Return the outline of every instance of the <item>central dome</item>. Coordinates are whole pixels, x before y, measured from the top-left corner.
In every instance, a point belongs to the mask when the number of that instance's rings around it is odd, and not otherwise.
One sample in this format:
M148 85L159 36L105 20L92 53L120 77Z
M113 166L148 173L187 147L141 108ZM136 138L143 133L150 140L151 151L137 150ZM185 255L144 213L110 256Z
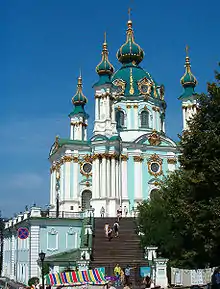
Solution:
M144 56L144 52L139 45L135 43L134 38L134 36L132 26L132 22L133 21L129 20L127 26L128 24L127 34L127 38L125 43L121 46L116 55L118 59L122 64L126 63L130 63L132 62L136 64L138 64L143 60Z
M114 86L116 90L121 89L120 93L121 93L125 96L138 96L144 94L146 94L153 97L159 97L157 89L157 84L153 79L149 73L139 66L132 63L128 63L130 64L125 64L118 70L112 75L111 81Z

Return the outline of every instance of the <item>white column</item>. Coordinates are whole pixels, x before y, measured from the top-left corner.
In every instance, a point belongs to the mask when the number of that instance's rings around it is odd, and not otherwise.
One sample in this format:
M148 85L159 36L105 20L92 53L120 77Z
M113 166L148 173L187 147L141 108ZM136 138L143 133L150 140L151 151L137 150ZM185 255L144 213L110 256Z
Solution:
M53 177L54 171L53 170L49 171L51 172L50 175L50 204L53 204Z
M97 158L97 173L96 177L97 191L97 198L100 198L101 197L100 190L101 173L101 167L100 160L101 159Z
M110 196L113 198L115 198L116 194L115 187L116 189L115 179L116 181L116 168L115 159L113 156L111 159L111 192Z
M115 122L115 106L113 102L112 103L112 113L111 111L112 116L111 117L113 122Z
M82 140L86 141L87 139L87 126L84 126L84 139Z
M77 139L82 140L83 138L83 133L82 128L82 124L79 124L79 138Z
M106 181L107 191L107 195L108 199L110 197L111 185L111 180L110 182L111 178L110 164L110 160L111 159L107 158L107 166Z
M135 200L139 201L142 200L142 164L141 160L137 160L139 161L134 161L134 190Z
M106 173L107 169L106 162L106 157L103 157L102 160L102 177L101 192L101 197L104 198L106 197Z
M73 164L73 198L75 199L79 197L78 186L78 162L75 160Z
M119 172L118 159L116 159L115 162L116 162L115 165L115 170L116 174L115 181L115 189L116 187L115 192L116 198L119 198Z
M68 161L64 163L65 167L65 170L64 169L62 164L61 169L61 176L62 182L60 182L61 185L63 181L64 183L65 181L64 185L64 189L65 188L63 192L63 185L60 189L62 193L61 192L62 200L64 200L64 201L68 199L69 201L70 197L70 162ZM63 172L65 171L65 172L65 177L63 173Z
M73 140L74 138L74 128L72 124L70 126L70 139Z
M121 180L122 182L122 200L126 200L128 199L128 195L127 180L127 161L125 155L124 158L122 160L121 164L122 168L121 166L122 180Z
M156 112L153 107L153 129L156 130Z
M92 172L92 199L95 199L96 197L97 187L96 183L97 175L97 164L96 159L93 159L93 163L92 167L93 165Z
M138 105L134 105L133 107L134 115L134 129L138 129Z
M158 110L155 111L156 123L156 130L159 131L160 131L160 126L161 128L160 123L160 114Z
M31 226L30 235L30 276L38 276L38 262L37 262L39 258L38 253L39 255L40 237L39 239L40 233L40 227L38 226Z
M131 110L130 105L127 105L127 126L126 124L127 128L127 129L131 129L132 126L131 121Z
M12 235L11 240L11 261L10 259L11 263L10 278L11 279L15 279L15 237L16 236Z
M99 98L96 97L95 100L95 120L98 120L99 118Z
M185 108L183 105L182 109L183 117L183 130L187 129L186 128L186 119Z

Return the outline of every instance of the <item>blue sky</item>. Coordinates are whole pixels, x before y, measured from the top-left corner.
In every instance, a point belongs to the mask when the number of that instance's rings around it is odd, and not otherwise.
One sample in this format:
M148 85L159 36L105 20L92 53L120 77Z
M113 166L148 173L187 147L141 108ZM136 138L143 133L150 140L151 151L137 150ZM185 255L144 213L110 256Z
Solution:
M49 203L49 170L48 153L57 133L63 137L69 137L69 124L68 113L72 110L71 98L75 91L76 81L80 67L82 68L84 91L89 100L87 109L92 121L94 114L94 96L92 85L97 79L95 68L99 61L104 32L106 31L109 49L109 57L115 68L120 67L115 56L117 50L125 40L126 23L128 18L127 11L131 1L133 24L136 42L145 50L145 58L142 64L145 69L150 72L157 82L165 85L165 98L168 104L166 120L167 135L177 140L177 134L181 131L182 121L181 106L177 99L183 90L179 81L184 72L185 49L186 43L190 46L189 50L193 72L199 81L196 92L202 92L206 90L206 83L213 80L213 72L220 60L219 17L220 1L216 0L203 1L199 0L189 1L167 0L148 1L144 0L128 1L106 1L96 0L92 1L54 0L1 0L0 19L0 61L1 65L0 78L1 111L0 116L0 155L1 159L0 174L1 191L0 208L5 216L9 216L24 210L25 205L36 203L43 206Z

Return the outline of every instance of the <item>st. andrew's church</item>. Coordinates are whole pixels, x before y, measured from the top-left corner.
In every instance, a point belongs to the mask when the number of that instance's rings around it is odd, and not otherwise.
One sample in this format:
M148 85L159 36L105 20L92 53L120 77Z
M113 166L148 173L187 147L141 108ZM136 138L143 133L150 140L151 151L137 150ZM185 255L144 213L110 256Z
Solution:
M108 51L106 37L103 44L101 61L96 68L98 78L94 85L95 117L92 137L88 138L87 132L88 128L88 115L86 111L87 99L83 92L82 77L79 76L75 95L72 97L73 109L69 114L70 124L70 135L65 138L57 137L50 151L49 157L51 164L50 209L60 212L77 212L93 207L95 211L95 216L100 216L100 210L104 206L106 216L115 216L117 208L126 206L130 214L142 200L148 199L157 188L163 177L178 168L178 159L179 150L177 144L166 135L165 127L166 105L163 85L158 84L150 73L141 68L141 63L144 57L144 50L134 41L134 33L131 20L127 22L126 41L117 51L117 59L121 64L121 68L115 71L108 57ZM183 88L183 93L179 98L182 103L183 125L183 130L187 130L187 122L196 112L196 95L194 91L197 81L191 72L190 60L187 53L185 64L185 72L181 80Z

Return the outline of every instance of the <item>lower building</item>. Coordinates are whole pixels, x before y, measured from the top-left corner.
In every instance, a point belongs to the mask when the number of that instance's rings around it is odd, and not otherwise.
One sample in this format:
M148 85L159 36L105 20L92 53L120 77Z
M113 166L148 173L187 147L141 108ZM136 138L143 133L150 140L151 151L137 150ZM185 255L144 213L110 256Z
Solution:
M32 207L30 211L19 215L15 218L10 220L5 224L4 237L3 268L2 275L20 283L28 284L28 280L32 277L41 277L41 264L39 258L39 254L42 250L46 256L45 261L50 267L50 271L57 271L65 269L65 267L75 266L82 267L86 262L88 247L88 243L84 242L88 238L89 231L85 229L89 227L89 222L85 223L89 216L88 212L62 214L64 215L60 218L56 218L56 212L43 212L40 208ZM67 262L55 262L49 257L61 254L68 256L69 253L73 254L71 259L65 259ZM92 211L90 211L90 219L92 216Z

